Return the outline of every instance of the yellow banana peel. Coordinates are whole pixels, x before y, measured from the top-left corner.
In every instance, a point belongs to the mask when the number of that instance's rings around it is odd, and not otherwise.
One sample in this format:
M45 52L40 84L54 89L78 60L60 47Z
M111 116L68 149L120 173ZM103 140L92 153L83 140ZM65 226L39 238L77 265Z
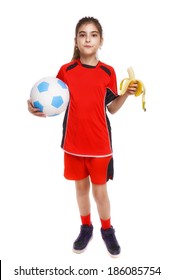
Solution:
M140 96L142 93L142 108L145 112L146 111L145 102L146 104L145 100L145 96L146 90L144 85L142 81L138 80L135 78L135 74L133 68L131 67L130 66L127 70L129 77L122 80L120 84L120 95L126 94L124 93L126 92L128 87L135 82L139 83L138 84L138 87L136 91L135 96Z

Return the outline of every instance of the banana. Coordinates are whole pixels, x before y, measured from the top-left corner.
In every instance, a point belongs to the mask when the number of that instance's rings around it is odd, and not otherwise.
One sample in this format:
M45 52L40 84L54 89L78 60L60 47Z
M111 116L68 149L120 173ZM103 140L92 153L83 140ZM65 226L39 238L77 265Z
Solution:
M124 93L126 92L128 87L135 82L139 83L138 84L138 87L136 91L135 96L140 96L142 93L142 108L145 112L146 110L145 104L146 104L145 100L145 96L146 90L144 85L142 81L135 79L135 75L134 71L132 67L129 67L127 70L129 77L130 78L126 78L121 81L120 86L120 95L126 94Z

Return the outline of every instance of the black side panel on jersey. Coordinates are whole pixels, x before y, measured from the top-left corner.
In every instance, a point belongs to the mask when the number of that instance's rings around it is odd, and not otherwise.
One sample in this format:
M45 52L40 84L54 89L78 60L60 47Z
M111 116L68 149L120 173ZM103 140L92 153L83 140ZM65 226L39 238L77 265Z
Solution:
M111 102L119 96L116 96L111 90L107 88L107 90L105 100L105 105L109 104Z
M63 125L63 133L61 145L61 149L62 147L63 149L65 136L66 130L67 122L69 107L69 103L68 105L64 116Z

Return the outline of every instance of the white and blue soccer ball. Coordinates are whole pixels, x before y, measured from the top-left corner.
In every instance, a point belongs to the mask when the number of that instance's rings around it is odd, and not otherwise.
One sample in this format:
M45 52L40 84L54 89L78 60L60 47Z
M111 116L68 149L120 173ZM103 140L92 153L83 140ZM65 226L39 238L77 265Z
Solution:
M67 85L61 80L57 78L53 77L46 77L39 80L39 81L35 83L31 90L30 97L30 99L32 103L35 108L39 108L41 112L42 112L47 116L55 116L60 114L65 111L69 102L69 90Z

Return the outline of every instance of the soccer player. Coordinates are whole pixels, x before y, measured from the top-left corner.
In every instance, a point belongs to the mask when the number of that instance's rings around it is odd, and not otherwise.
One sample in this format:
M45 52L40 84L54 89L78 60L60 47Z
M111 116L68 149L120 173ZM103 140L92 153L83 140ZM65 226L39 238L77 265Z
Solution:
M61 146L64 150L64 175L67 180L75 180L76 194L81 220L80 232L73 245L74 252L79 253L83 252L86 248L93 234L93 226L91 220L91 214L89 193L91 185L94 199L96 203L99 216L101 223L101 235L105 243L109 254L114 257L120 254L120 246L116 238L115 231L111 223L110 203L107 188L107 181L113 178L113 154L111 138L111 129L109 120L107 115L107 111L114 115L122 106L129 95L135 94L137 87L136 83L129 86L125 94L121 96L118 96L116 75L113 67L102 62L98 58L97 53L103 42L103 32L102 27L98 19L91 17L84 17L77 23L75 31L74 52L71 62L63 65L58 72L57 77L68 85L70 92L70 99L69 104L65 113L63 124L63 134ZM28 110L33 114L39 116L45 116L38 109L34 108L28 99Z

